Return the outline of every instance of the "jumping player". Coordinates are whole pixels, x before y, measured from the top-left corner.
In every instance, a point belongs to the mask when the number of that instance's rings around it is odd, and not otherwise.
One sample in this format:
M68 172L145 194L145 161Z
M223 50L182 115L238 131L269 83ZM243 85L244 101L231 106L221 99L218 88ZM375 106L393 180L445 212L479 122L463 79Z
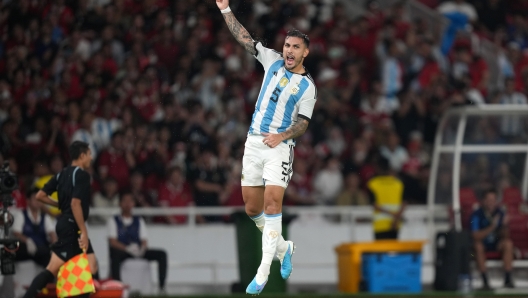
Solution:
M263 232L262 241L262 260L255 277L245 290L247 294L260 294L267 281L273 257L276 253L281 263L281 274L284 279L289 278L292 270L291 258L294 248L293 241L285 241L281 235L282 229L282 203L285 190L292 176L292 171L294 140L304 134L308 126L316 100L317 94L315 83L302 64L309 53L309 37L297 30L292 30L287 33L282 53L266 48L259 42L254 41L248 32L237 20L229 7L229 0L216 0L216 4L221 11L229 29L237 41L263 65L265 72L264 81L258 98L245 145L241 181L246 213L254 220L258 228Z
M92 156L88 144L80 141L74 141L69 148L69 153L72 160L71 165L66 167L58 174L51 178L37 194L37 199L46 204L57 207L62 211L57 221L56 230L58 241L52 245L51 249L52 253L50 261L45 270L36 276L23 298L34 298L41 289L54 280L63 264L84 250L87 254L92 274L97 273L97 265L93 249L89 239L85 222L88 217L91 191L90 186L90 175L86 171L90 166L92 160ZM57 190L58 193L58 203L48 197ZM88 294L78 297L88 296Z

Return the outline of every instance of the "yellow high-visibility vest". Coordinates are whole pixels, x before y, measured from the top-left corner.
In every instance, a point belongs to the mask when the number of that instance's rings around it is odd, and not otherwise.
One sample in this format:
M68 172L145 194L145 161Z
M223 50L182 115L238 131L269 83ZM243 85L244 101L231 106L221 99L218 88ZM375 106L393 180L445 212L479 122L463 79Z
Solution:
M368 181L367 186L374 196L376 204L383 209L396 212L400 210L402 204L404 187L403 183L397 178L393 176L377 176ZM376 233L381 232L386 232L392 230L393 217L384 213L375 211L374 216L374 230Z
M39 188L37 189L42 189L47 182L54 176L52 175L47 175L39 178L34 182L34 187ZM61 212L57 207L46 205L46 207L52 215L57 216L62 213ZM54 200L58 202L58 196L57 192L54 192L50 197Z

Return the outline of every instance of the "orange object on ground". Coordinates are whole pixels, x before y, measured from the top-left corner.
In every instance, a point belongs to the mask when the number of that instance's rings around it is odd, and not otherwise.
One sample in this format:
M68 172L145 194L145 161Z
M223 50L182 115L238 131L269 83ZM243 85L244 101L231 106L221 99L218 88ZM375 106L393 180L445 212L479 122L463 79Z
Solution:
M361 279L361 271L362 253L401 253L406 252L421 253L423 244L427 241L408 241L386 240L379 240L381 241L357 243L345 243L335 248L338 255L338 271L339 275L338 288L339 292L355 293L359 292L359 286Z

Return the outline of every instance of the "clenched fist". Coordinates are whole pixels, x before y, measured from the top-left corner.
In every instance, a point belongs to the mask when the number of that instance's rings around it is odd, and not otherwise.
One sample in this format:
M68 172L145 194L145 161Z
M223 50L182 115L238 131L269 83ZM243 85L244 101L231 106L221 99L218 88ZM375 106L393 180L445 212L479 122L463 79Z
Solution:
M229 0L216 0L216 3L219 9L222 10L226 9L229 5Z

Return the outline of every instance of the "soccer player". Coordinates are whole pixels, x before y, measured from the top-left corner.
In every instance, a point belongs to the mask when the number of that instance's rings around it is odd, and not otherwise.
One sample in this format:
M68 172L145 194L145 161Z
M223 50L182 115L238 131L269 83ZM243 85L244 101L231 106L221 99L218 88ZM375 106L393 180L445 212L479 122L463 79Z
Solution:
M247 294L260 294L267 282L272 260L276 253L281 263L281 274L284 279L289 278L292 270L291 258L294 248L293 241L285 241L281 235L282 227L282 203L285 190L292 176L292 170L294 139L304 134L308 126L316 100L317 92L312 78L303 66L303 62L309 53L309 37L297 30L292 30L287 33L282 53L264 47L260 42L254 41L245 28L239 23L230 9L228 0L215 0L234 38L263 65L265 72L264 81L258 98L245 145L241 181L246 213L251 217L262 232L262 260L255 277L245 290Z
M85 222L88 217L91 191L90 186L90 175L86 171L90 166L92 159L91 151L88 144L80 141L74 141L69 148L69 152L72 162L70 166L66 167L59 173L51 178L37 194L37 199L46 204L59 208L62 211L57 220L56 228L56 232L58 240L51 247L51 258L48 265L45 270L36 276L23 298L34 298L41 289L54 280L58 273L61 266L70 259L79 254L84 250L86 251L90 265L91 272L94 274L97 270L97 265L93 249L89 239ZM58 202L53 200L49 196L56 191L58 192ZM84 296L88 297L88 293Z

